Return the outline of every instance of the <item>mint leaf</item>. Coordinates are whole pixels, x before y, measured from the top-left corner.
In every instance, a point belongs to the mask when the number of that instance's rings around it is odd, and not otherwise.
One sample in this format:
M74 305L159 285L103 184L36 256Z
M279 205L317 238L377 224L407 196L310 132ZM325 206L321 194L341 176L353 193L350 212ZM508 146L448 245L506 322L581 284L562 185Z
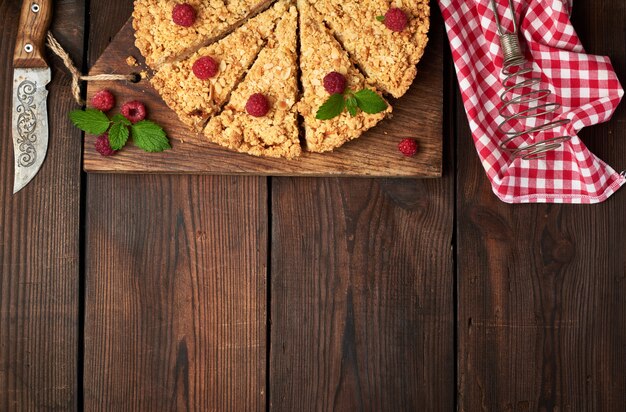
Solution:
M385 16L377 16L376 19L377 20L380 22L384 22L385 20Z
M88 109L84 110L75 110L69 113L70 119L75 126L84 132L95 135L100 135L104 133L108 130L111 123L106 115L101 111L93 109Z
M120 114L117 114L113 116L111 120L115 123L120 123L126 126L131 126L132 124L127 118Z
M328 99L319 109L315 117L320 120L328 120L338 116L342 113L345 107L345 102L343 94L332 94Z
M131 130L132 138L135 144L146 152L161 152L171 148L169 141L163 129L155 123L147 120L143 120L131 126Z
M358 103L354 95L350 95L347 99L346 101L346 105L348 112L352 115L350 116L354 117L357 115Z
M126 144L128 140L129 136L129 132L128 127L121 122L115 122L111 127L108 134L109 138L110 145L113 150L121 150Z
M358 107L364 112L370 114L376 114L382 112L386 110L388 106L385 100L372 90L367 89L363 89L353 95L357 99Z

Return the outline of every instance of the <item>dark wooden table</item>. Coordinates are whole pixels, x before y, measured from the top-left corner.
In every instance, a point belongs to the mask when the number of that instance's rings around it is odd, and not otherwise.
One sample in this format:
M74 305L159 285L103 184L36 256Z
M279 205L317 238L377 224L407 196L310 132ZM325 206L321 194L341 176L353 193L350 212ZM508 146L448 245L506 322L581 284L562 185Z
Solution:
M81 174L81 134L68 123L67 112L75 107L69 92L69 77L57 59L52 59L54 80L50 87L51 144L47 161L35 181L17 196L12 196L13 156L10 133L11 61L20 1L0 0L0 131L0 410L207 411L277 410L468 411L625 411L626 399L626 189L599 206L505 205L494 197L474 150L449 63L445 123L445 177L437 180L382 180L183 176L132 176ZM85 70L93 63L132 11L129 0L89 1L57 1L53 32ZM573 20L589 52L610 55L621 79L626 80L626 3L622 0L576 0ZM585 130L582 137L595 153L619 169L626 169L626 107L624 103L610 123Z

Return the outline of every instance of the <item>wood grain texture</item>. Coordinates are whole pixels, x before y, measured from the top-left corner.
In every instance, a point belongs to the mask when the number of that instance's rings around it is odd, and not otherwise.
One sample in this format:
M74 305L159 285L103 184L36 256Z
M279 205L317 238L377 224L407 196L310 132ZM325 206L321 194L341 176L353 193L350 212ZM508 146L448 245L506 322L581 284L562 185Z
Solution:
M243 177L139 176L87 175L87 235L84 405L86 410L123 411L195 410L199 411L260 410L265 408L266 356L267 187L265 178ZM133 2L115 1L111 2L91 2L91 32L89 56L93 63L130 14Z
M394 108L393 119L387 119L363 136L332 153L320 154L307 153L302 158L291 161L280 159L258 158L243 154L234 153L210 143L206 139L191 132L166 105L146 79L137 84L126 82L91 82L88 91L89 96L104 88L110 89L118 96L125 96L118 103L133 99L141 100L147 104L150 118L163 125L171 139L173 150L147 157L140 149L129 146L113 158L103 159L90 144L85 146L84 167L87 172L110 173L171 173L298 176L441 177L442 158L443 76L443 24L433 24L427 51L419 67L418 77L407 95L392 104ZM129 21L91 70L91 74L113 73L124 74L140 71L145 68L127 66L126 59L130 54L143 63L143 58L134 46L134 34ZM415 158L403 158L396 147L404 137L418 138L421 149Z
M348 411L453 410L454 390L452 272L452 178L430 183L423 181L279 178L274 180L271 280L272 311L270 393L271 411Z
M19 27L15 43L13 61L14 67L27 68L45 68L49 66L45 58L45 43L46 35L49 29L53 14L53 4L52 0L40 0L35 4L38 8L36 12L33 9L35 3L28 1L23 1L21 10ZM28 53L26 49L27 45L32 46L32 51Z
M263 410L265 406L266 313L267 230L265 178L224 177L216 178L145 176L128 177L99 175L89 177L87 236L88 245L85 338L85 411L145 411L178 410L210 411Z
M626 193L622 190L606 203L595 206L524 205L510 206L499 202L493 194L473 148L467 124L459 105L458 171L459 187L458 197L459 391L459 411L491 410L498 411L623 411L626 407L626 354L626 334L622 325L626 324L626 260L623 251L626 247ZM626 46L624 37L614 35L626 31L626 4L620 0L581 0L574 3L574 24L589 52L610 55L620 78L626 78ZM594 152L613 166L623 169L626 163L625 129L626 107L622 104L611 122L585 130L581 137Z
M453 276L454 160L451 148L453 116L448 116L444 122L447 147L444 158L447 171L441 180L386 179L334 179L272 178L271 322L270 371L270 411L448 411L454 409L454 331ZM440 15L434 8L433 25L443 25ZM446 113L453 113L448 101Z
M70 78L56 59L48 59L52 66L48 111L50 128L50 140L47 158L39 173L29 185L16 195L12 195L14 166L11 129L11 110L13 69L7 62L12 62L14 44L18 29L20 2L0 1L0 58L5 64L0 66L0 132L2 139L0 146L0 268L0 411L51 410L75 410L77 406L77 380L79 257L80 161L81 155L80 133L67 122L67 113L75 107L69 90ZM54 34L74 55L80 58L82 51L84 4L80 1L57 2L55 13L59 14L53 25Z

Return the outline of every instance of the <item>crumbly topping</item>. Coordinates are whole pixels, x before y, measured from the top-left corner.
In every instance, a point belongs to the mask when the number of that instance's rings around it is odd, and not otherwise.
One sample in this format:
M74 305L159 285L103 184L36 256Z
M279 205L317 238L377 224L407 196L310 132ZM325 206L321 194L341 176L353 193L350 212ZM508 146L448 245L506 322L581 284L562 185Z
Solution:
M347 142L360 136L367 130L374 126L391 111L391 105L386 112L372 115L361 112L354 118L346 111L339 116L330 120L316 120L317 109L328 99L329 94L324 88L323 79L329 73L334 71L343 74L347 81L347 90L356 91L365 88L365 78L352 64L348 55L323 24L319 15L311 9L306 0L299 0L298 4L300 13L300 36L301 42L300 65L302 73L303 97L297 106L304 119L306 144L309 151L318 152L332 151Z
M228 0L226 2L228 11L234 16L238 19L244 19L261 11L266 8L271 4L273 0Z
M427 0L372 0L365 2L358 0L345 0L341 1L329 0L308 0L318 11L346 50L367 76L369 82L378 88L396 97L404 95L412 83L417 73L416 65L423 55L428 38L430 8ZM399 7L409 15L409 27L401 33L393 32L375 18L384 15L390 7Z
M175 5L180 2L173 0L135 0L133 16L133 26L135 30L136 45L146 59L146 63L154 69L178 58L187 56L202 47L215 41L233 29L243 20L270 4L272 0L234 0L226 2L222 0L185 0L197 11L197 21L190 27L183 27L175 24L172 20L172 11Z
M132 56L128 56L126 60L127 65L133 67L137 67L139 64L137 60L134 56L130 55Z
M172 20L172 11L178 0L135 0L133 16L133 26L135 30L136 45L146 59L146 63L154 68L178 56L194 50L202 46L207 42L220 36L226 31L231 23L229 14L223 0L187 0L197 10L197 22L191 27L184 27L176 25Z
M172 22L172 10L179 0L136 0L133 16L137 47L146 59L146 63L158 71L150 81L166 102L179 116L184 123L197 130L202 130L210 140L228 148L253 155L292 158L301 155L298 122L298 112L304 119L305 139L308 150L316 152L330 151L361 135L391 113L391 105L385 113L370 115L361 112L353 118L347 112L334 119L321 121L315 118L318 108L329 98L323 83L324 76L335 70L346 77L349 89L355 91L365 88L399 97L406 93L416 75L416 65L422 57L428 38L430 8L427 0L296 0L300 14L300 67L303 92L301 99L298 92L297 13L294 0L280 0L270 10L260 13L276 0L185 0L197 11L197 19L193 27L181 27ZM399 33L390 30L375 17L385 15L390 7L400 7L409 17L409 27ZM192 69L194 62L202 56L211 56L219 62L220 69L216 77L203 81L194 76ZM246 113L245 104L253 93L262 93L268 98L271 108L266 117L256 118ZM134 67L137 62L128 57L127 64Z
M270 9L249 20L246 24L218 42L203 48L185 60L164 65L150 81L171 109L175 111L183 122L196 130L201 131L209 117L215 114L228 100L232 91L241 80L274 29L276 22L287 9L286 1L281 1ZM216 77L206 80L201 80L196 77L192 70L193 65L200 57L209 56L215 59L219 64L219 71Z
M274 34L270 37L267 45L261 52L244 80L233 93L229 102L220 115L212 118L203 133L212 141L233 150L257 156L263 156L293 158L301 154L296 108L296 103L298 96L297 73L297 13L295 7L291 7L278 23ZM246 113L245 108L248 98L255 93L262 93L269 99L271 109L265 117L256 118Z

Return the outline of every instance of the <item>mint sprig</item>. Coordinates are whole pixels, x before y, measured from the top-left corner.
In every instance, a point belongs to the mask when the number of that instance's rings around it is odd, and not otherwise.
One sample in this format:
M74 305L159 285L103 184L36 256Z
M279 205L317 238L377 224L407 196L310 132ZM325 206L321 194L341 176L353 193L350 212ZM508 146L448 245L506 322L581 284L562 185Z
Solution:
M101 111L93 109L88 109L84 110L77 110L70 112L69 117L73 124L81 130L87 133L97 135L105 133L109 128L111 123L107 116Z
M116 123L120 123L126 126L130 126L133 124L128 119L121 114L115 114L111 119L112 122Z
M317 113L316 118L320 120L328 120L338 116L342 113L345 107L345 100L343 94L332 94L329 98L319 109Z
M387 109L388 105L378 94L371 90L367 89L363 89L354 94L354 98L356 99L359 108L364 112L370 114L376 114L382 112Z
M155 123L147 120L143 120L131 126L131 130L132 138L135 144L146 152L161 152L171 148L169 141L163 129Z
M358 103L358 101L354 95L351 95L347 97L346 102L346 108L353 118L357 115Z
M152 121L146 120L133 124L121 114L116 114L110 119L106 114L101 111L93 109L88 109L84 110L75 110L69 113L70 119L75 126L86 133L94 135L101 135L108 132L108 138L112 150L121 150L128 142L131 137L135 145L147 152L155 153L164 151L171 148L168 137L162 127Z
M129 132L128 127L121 122L114 123L109 130L108 136L110 145L113 150L121 150L126 144L128 140L129 136Z
M345 108L352 117L358 116L358 108L365 113L370 114L375 114L380 113L386 110L388 106L387 102L379 95L375 92L369 89L363 89L356 92L351 91L347 91L342 94L333 94L327 100L318 110L316 117L319 120L330 120L342 114Z

